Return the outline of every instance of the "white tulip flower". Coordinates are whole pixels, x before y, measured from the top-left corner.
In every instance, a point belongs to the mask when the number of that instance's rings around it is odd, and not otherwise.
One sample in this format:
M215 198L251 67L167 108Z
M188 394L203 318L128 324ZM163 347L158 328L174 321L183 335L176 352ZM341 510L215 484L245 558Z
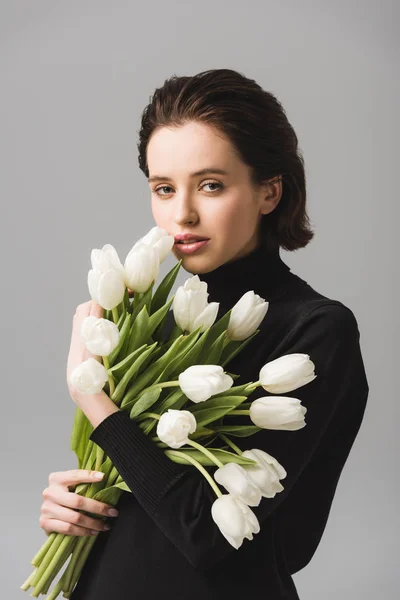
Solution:
M127 256L124 264L126 276L125 282L128 287L135 292L146 292L154 281L157 279L159 271L159 264L160 264L158 251L151 246L143 243L137 243L131 250Z
M165 443L172 448L179 448L188 442L188 436L196 430L197 424L195 417L191 412L186 410L168 409L168 411L163 413L160 418L157 425L157 435L161 441Z
M195 403L203 402L212 396L223 392L229 389L233 383L233 378L225 372L221 365L194 365L189 367L179 374L178 379L180 387L186 396Z
M294 431L302 428L306 425L304 417L308 409L301 405L301 401L295 398L282 396L270 396L268 397L262 397L254 400L250 406L250 418L255 425L263 429L282 430Z
M88 394L96 394L101 391L108 380L108 372L104 365L94 358L90 357L78 365L72 372L69 379L69 383L83 393Z
M260 527L259 522L255 514L250 507L237 497L230 494L223 494L214 501L211 507L211 514L213 519L228 542L237 550L242 545L244 538L252 540L254 534L260 532Z
M125 275L124 269L120 260L117 252L114 246L110 244L106 244L100 249L93 249L91 253L91 258L92 268L99 271L104 272L110 269L117 271L123 279Z
M298 353L285 355L265 364L260 371L259 378L261 386L267 391L274 394L280 394L292 391L310 382L316 378L314 370L316 366L310 359L308 354Z
M195 275L185 281L184 285L178 288L173 300L172 307L175 320L178 326L184 331L191 332L201 326L201 332L212 326L216 319L219 307L219 302L214 302L208 303L207 283L200 280L199 276Z
M214 478L219 484L223 485L228 492L232 495L240 498L243 502L249 506L258 506L262 497L261 491L259 487L248 474L246 470L240 465L234 462L230 462L217 469L214 474Z
M242 456L256 461L259 465L242 465L249 476L259 488L263 497L268 498L273 498L278 493L285 490L279 480L283 479L287 476L287 472L282 466L274 457L262 450L255 448L242 452Z
M227 331L228 338L232 340L243 340L251 336L256 330L264 318L268 310L269 303L259 296L252 289L245 293L233 307L231 311Z
M120 333L117 325L105 318L99 318L92 315L85 318L82 323L81 332L82 337L85 341L86 348L93 354L97 356L107 356L118 346L120 339Z
M92 268L88 273L87 283L92 300L101 306L105 309L112 310L122 302L125 292L125 271L121 264L117 253L114 247L109 244L105 244L102 249L93 249L91 253L91 258Z
M143 243L151 246L156 249L159 255L159 260L160 264L164 261L168 254L171 250L174 244L174 236L169 235L167 231L160 227L154 226L147 234L138 240L134 247L138 244Z

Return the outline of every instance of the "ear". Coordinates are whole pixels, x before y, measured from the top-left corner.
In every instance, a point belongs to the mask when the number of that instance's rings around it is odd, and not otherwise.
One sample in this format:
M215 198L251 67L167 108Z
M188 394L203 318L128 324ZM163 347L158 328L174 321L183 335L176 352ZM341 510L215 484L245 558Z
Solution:
M260 190L261 195L260 200L261 205L260 210L261 214L268 214L274 210L278 204L281 198L282 194L282 177L283 176L279 175L267 181L261 185Z

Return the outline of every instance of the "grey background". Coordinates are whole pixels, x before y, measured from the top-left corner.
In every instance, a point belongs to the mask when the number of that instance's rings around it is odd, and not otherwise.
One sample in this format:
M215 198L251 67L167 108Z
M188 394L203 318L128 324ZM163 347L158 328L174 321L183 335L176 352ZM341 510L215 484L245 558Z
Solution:
M301 600L396 599L398 540L398 402L394 392L398 353L398 253L394 243L398 227L399 51L399 4L393 1L235 1L167 2L2 0L0 7L0 106L2 290L2 456L1 535L2 597L12 600L24 597L19 587L31 572L30 560L47 537L39 526L40 507L49 472L76 468L78 462L68 446L75 407L66 390L65 371L75 306L90 299L86 281L91 249L111 242L123 258L136 240L153 226L148 185L137 165L136 143L141 113L154 89L172 74L191 75L208 68L233 68L252 78L280 98L298 135L307 167L309 212L316 234L310 246L295 253L281 252L282 259L317 290L348 305L356 314L371 393L364 421L340 481L325 534L311 564L294 576ZM175 263L172 257L163 264L162 274ZM177 283L182 284L188 274L182 270Z

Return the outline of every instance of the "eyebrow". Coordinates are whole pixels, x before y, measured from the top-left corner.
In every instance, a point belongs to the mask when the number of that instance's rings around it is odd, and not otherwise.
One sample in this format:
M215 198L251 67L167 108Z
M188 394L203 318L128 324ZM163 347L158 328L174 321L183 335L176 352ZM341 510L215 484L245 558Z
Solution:
M212 173L224 175L228 175L228 172L222 169L216 168L210 167L212 168L205 168L198 171L190 174L190 177L195 177L204 175L208 173ZM154 181L161 181L165 180L169 181L173 181L172 179L166 176L153 176L149 178L148 179L149 184L150 183Z

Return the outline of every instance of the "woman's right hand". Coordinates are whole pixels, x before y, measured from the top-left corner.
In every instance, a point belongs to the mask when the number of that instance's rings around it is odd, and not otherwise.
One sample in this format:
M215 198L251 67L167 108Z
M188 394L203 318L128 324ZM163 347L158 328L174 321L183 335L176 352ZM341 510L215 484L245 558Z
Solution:
M101 481L95 477L96 471L81 469L74 469L65 471L50 473L49 478L49 486L42 491L44 500L41 507L41 515L39 521L40 526L48 535L54 531L60 533L75 536L82 536L95 535L110 528L102 519L93 518L77 511L82 510L104 516L114 516L108 514L108 510L115 507L70 491L68 487L87 482L91 483Z

